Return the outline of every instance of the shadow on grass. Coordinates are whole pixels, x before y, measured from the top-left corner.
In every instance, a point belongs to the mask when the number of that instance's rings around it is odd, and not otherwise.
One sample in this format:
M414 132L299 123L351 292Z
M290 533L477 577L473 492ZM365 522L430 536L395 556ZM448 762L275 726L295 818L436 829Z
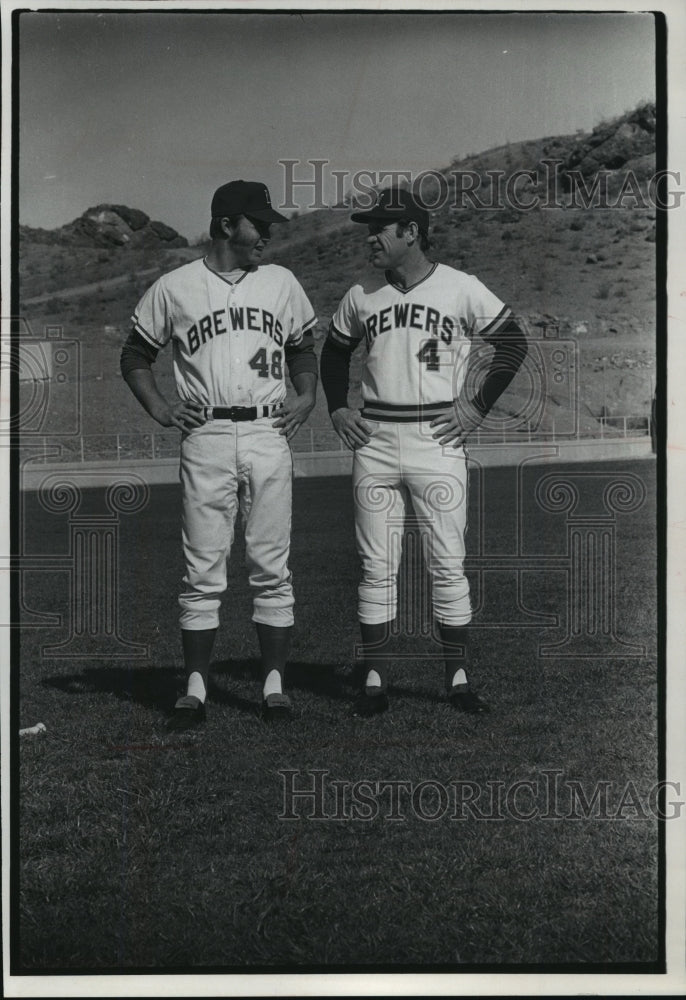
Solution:
M47 677L42 680L43 685L73 696L100 694L112 695L126 702L134 702L152 710L169 712L179 694L183 692L183 672L177 668L165 667L144 667L103 666L85 668L77 673ZM261 666L256 659L216 660L211 666L208 695L212 702L252 714L259 709ZM341 675L335 665L297 662L288 663L286 675L286 688L309 692L329 699L349 700L353 683L351 676ZM226 686L225 679L241 682L255 683L255 697L250 699Z
M291 660L286 667L285 680L285 688L289 690L308 691L313 694L336 700L348 700L354 682L352 674L342 674L339 667L333 664L311 663ZM262 671L260 662L255 659L230 659L216 662L212 664L210 680L210 697L226 695L226 691L217 685L217 679L224 677L236 681L253 681L259 685Z

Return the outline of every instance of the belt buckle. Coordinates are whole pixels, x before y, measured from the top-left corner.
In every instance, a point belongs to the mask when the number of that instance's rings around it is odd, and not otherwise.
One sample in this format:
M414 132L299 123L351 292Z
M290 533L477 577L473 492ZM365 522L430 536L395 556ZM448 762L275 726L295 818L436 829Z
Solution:
M213 410L213 406L205 406L204 411L205 421L213 421L214 419Z

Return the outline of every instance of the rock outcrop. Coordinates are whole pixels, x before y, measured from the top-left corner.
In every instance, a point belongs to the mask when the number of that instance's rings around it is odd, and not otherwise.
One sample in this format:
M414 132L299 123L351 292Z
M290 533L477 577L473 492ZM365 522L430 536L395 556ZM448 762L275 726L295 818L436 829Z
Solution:
M20 227L21 239L44 244L81 246L99 248L128 247L152 247L176 248L188 246L188 241L173 228L160 221L150 220L149 216L141 210L122 205L102 204L85 211L79 218L54 230L35 229Z

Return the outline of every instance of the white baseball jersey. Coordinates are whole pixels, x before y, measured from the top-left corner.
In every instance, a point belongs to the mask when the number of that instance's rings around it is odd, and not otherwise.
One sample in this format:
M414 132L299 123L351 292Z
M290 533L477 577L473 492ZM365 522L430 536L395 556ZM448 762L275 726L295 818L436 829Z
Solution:
M389 282L388 274L375 274L352 286L341 301L332 320L330 338L346 347L364 339L368 354L362 377L362 395L365 416L399 420L411 419L417 407L448 403L458 397L463 385L472 337L477 334L487 339L512 315L511 310L476 278L443 264L435 263L427 276L407 289Z
M282 266L270 264L222 275L210 268L205 259L197 259L162 276L145 292L132 317L134 329L155 348L161 348L172 340L174 372L179 398L213 406L245 406L279 404L286 397L284 350L286 343L297 346L316 321L313 309L304 291L292 273Z

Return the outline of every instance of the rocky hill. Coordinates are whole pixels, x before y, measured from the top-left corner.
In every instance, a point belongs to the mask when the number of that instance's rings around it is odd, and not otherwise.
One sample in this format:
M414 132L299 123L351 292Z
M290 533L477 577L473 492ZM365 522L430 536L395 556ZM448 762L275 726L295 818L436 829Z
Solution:
M589 182L601 170L611 175L621 170L632 170L639 180L647 179L655 169L656 108L654 103L645 103L624 115L600 123L589 133L578 132L505 145L452 162L445 172L455 169L484 171L489 169L532 170L542 177L547 173L542 166L544 160L558 160L561 177L567 177L571 171L578 171Z
M568 175L570 170L577 170L589 180L601 170L612 171L632 169L640 180L651 175L655 168L656 109L654 104L643 104L627 115L595 127L590 135L575 142L570 150L564 150L563 172Z
M28 227L20 227L20 237L22 244L33 243L46 245L103 248L125 247L130 248L173 248L186 247L189 242L174 229L162 222L153 220L143 211L122 205L101 204L85 211L80 217L65 225L53 230L35 229Z
M583 434L610 433L626 419L648 414L655 380L655 262L657 209L645 196L655 163L655 106L646 104L619 118L599 124L593 131L510 144L452 162L440 170L452 195L432 212L431 257L477 276L520 315L533 341L563 338L576 345L579 427ZM157 274L205 252L134 209L102 204L53 233L22 229L19 250L21 294L31 324L56 323L81 340L83 372L95 372L92 399L88 381L84 387L84 426L143 428L146 419L118 382L118 351L129 326L132 307ZM350 204L304 214L274 228L266 257L292 269L308 293L318 316L318 350L336 305L348 287L368 268L364 227L350 223ZM579 177L590 191L601 174L614 198L629 178L635 178L634 195L616 203L593 203L574 196ZM498 201L496 170L506 179L519 171L533 172L518 189L523 199L536 203L526 211ZM522 375L498 404L501 414L521 410L528 382ZM461 171L474 174L479 201L455 204L456 178ZM163 351L157 367L166 392L173 392L169 360ZM551 385L549 418L570 406ZM355 353L351 370L353 391L359 387L361 352ZM550 192L551 175L543 163L555 161L561 189ZM102 405L108 379L117 390L116 404ZM325 409L319 403L314 425L327 425Z

